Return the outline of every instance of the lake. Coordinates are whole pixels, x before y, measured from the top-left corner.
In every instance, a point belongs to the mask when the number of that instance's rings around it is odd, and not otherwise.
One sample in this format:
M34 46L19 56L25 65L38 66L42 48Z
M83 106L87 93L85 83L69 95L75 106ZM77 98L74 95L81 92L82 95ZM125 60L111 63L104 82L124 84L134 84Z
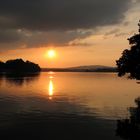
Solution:
M52 139L77 140L79 139L88 140L92 139L97 140L101 140L105 139L110 140L121 140L121 138L116 135L117 123L117 119L122 119L129 118L129 113L128 108L135 106L134 100L140 96L140 85L134 80L130 80L125 77L119 78L116 73L97 73L93 72L89 73L61 72L43 72L39 74L33 74L21 76L9 75L1 75L0 78L0 137L5 140L14 138L20 140L30 139L45 140Z

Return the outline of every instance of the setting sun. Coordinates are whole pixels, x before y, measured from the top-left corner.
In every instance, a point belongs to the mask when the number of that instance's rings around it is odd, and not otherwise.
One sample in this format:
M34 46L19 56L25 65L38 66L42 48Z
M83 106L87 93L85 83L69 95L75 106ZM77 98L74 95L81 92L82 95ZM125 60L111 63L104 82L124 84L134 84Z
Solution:
M48 57L51 58L55 57L56 54L54 50L49 50L47 54Z

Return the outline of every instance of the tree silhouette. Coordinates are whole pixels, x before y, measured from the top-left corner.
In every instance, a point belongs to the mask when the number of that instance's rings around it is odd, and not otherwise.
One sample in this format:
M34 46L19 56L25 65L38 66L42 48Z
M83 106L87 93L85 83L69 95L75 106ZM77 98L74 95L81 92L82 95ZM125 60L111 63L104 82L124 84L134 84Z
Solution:
M0 71L3 71L5 67L5 62L4 64L1 60L0 63Z
M138 34L134 34L133 36L128 39L129 43L131 47L130 49L127 49L123 51L122 55L119 60L116 61L116 62L118 69L118 74L119 76L123 76L127 73L129 73L129 78L132 78L140 80L140 20L138 25L139 27L139 32Z
M24 62L22 59L16 59L14 60L9 60L5 62L7 63L0 62L0 71L7 72L23 72L21 73L26 72L40 72L41 68L40 69L39 65L29 61Z

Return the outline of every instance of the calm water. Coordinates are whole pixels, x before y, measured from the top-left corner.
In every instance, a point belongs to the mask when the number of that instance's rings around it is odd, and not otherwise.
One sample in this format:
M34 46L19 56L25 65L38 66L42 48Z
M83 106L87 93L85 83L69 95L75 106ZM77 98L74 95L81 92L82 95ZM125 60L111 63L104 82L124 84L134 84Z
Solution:
M37 140L58 139L73 140L82 139L86 140L90 139L101 140L105 139L112 140L120 140L120 136L116 136L116 120L125 118L129 117L128 107L135 106L134 102L135 98L140 97L140 85L134 80L129 80L126 78L118 78L115 73L60 73L46 72L39 75L17 76L10 75L4 76L0 76L0 137L3 137L4 140L13 138L16 139L39 139Z

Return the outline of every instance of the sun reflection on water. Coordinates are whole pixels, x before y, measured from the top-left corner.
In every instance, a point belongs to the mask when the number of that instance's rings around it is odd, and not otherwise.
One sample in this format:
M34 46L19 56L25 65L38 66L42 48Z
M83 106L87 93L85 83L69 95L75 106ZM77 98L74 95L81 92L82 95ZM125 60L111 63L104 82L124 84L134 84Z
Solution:
M54 93L54 87L52 79L54 77L50 76L49 79L50 77L49 84L49 88L48 86L49 94L49 99L51 100Z

